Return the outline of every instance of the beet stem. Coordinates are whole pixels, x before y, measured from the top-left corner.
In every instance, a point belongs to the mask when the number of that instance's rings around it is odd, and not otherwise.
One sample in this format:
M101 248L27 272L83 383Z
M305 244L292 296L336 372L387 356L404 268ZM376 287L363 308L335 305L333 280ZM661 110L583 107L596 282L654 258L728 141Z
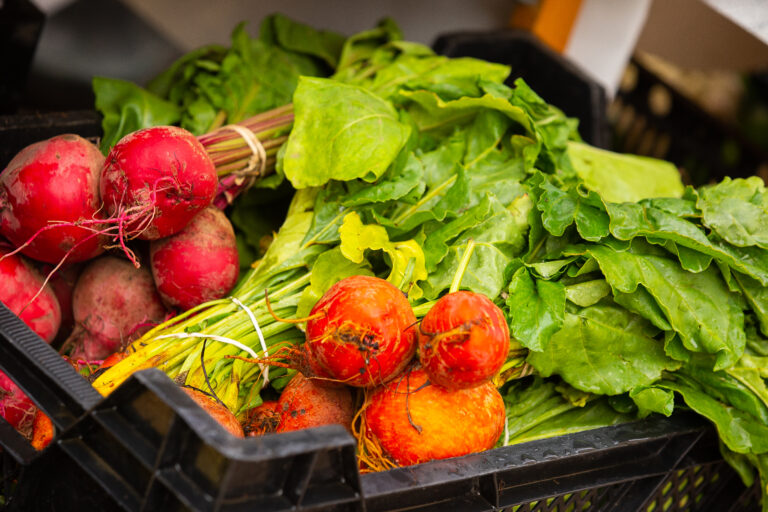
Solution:
M475 247L475 242L473 239L469 239L466 248L453 279L453 280L449 289L449 293L453 293L459 290L463 277L466 271L471 257Z

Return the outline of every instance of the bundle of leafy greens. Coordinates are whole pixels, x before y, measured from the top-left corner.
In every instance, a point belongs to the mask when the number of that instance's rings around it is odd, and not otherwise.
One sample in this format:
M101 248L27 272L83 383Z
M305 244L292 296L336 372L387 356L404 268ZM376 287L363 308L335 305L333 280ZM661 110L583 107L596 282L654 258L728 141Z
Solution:
M258 405L266 388L280 389L286 380L285 371L226 356L268 357L283 345L303 343L303 333L293 325L276 321L266 308L265 290L278 317L303 317L327 288L350 274L380 275L406 292L419 316L453 284L490 296L508 315L515 349L498 382L508 399L508 427L504 442L511 443L596 427L655 413L669 415L682 404L711 420L720 432L724 454L749 485L758 470L764 490L768 481L768 392L764 380L768 375L768 197L760 179L730 180L698 189L682 187L676 168L667 162L598 150L579 141L576 122L537 96L522 80L506 86L507 67L470 58L454 59L438 56L424 46L400 40L389 24L344 40L331 78L300 76L292 96L296 122L278 156L277 177L289 181L294 197L275 240L228 298L198 306L148 332L132 346L132 354L100 376L94 386L107 394L138 368L157 367L179 382L211 391L233 410L241 412ZM533 370L536 376L512 382Z

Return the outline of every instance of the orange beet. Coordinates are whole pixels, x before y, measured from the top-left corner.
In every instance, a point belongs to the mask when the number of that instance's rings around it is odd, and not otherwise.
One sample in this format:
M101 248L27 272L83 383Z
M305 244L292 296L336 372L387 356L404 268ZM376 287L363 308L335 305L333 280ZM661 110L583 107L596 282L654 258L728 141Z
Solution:
M207 412L231 434L237 437L244 437L243 429L239 422L231 411L226 407L218 402L213 398L195 389L182 386L182 390Z
M50 444L54 436L54 428L52 420L39 409L36 412L33 423L31 444L36 450L41 451Z
M463 455L490 449L494 446L504 428L505 409L502 397L496 388L489 382L472 388L450 391L428 382L428 377L421 368L405 374L385 386L375 389L369 397L369 401L362 414L364 428L361 453L368 453L367 462L375 469L393 466L387 461L376 461L378 446L393 463L403 466ZM375 464L370 464L372 456Z
M386 280L375 277L357 275L343 279L332 286L313 307L306 327L308 359L316 375L327 375L336 380L352 386L371 387L385 383L393 378L405 368L415 354L417 342L416 318L406 297L400 290Z
M501 369L508 355L510 342L509 331L503 311L484 295L467 291L457 291L441 297L423 318L419 328L419 358L431 382L451 390L476 386L488 381Z
M354 414L352 395L347 387L324 383L320 381L309 379L298 373L284 389L278 401L279 424L277 428L278 432L291 431L331 424L339 424L351 431L351 425Z
M243 425L244 429L245 435L249 437L254 437L270 433L275 432L279 423L279 416L278 401L274 400L264 402L259 406L252 409L247 413L247 417Z

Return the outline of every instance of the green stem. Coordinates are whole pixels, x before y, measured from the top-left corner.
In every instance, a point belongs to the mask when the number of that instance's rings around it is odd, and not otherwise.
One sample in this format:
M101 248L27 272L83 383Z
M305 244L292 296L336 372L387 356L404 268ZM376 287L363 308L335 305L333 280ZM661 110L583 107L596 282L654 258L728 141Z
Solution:
M456 272L453 278L453 280L449 289L449 293L453 293L459 290L460 285L469 263L471 257L475 247L475 243L473 239L469 239L465 250Z

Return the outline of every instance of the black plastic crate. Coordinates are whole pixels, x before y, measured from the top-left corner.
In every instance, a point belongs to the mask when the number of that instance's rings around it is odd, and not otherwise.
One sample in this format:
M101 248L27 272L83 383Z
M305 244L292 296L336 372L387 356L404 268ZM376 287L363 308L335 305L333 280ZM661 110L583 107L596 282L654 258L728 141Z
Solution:
M25 147L36 142L64 133L74 133L93 141L99 138L101 134L101 117L96 111L75 111L17 115L0 115L0 173L4 169L17 152Z
M764 179L768 178L768 152L750 141L737 126L728 124L707 112L646 66L639 59L633 58L628 65L623 82L608 110L612 136L611 146L618 151L661 158L675 163L681 170L684 180L691 184L698 186L730 176L734 178L760 175Z
M605 89L580 69L577 65L548 47L530 32L511 29L489 32L467 32L447 33L438 37L433 46L436 52L451 57L473 57L510 66L511 72L506 84L511 85L514 80L521 77L546 101L558 107L567 115L579 119L579 132L585 141L597 147L609 148L610 139L606 113L607 103Z
M142 370L104 399L66 362L6 308L0 304L0 366L52 418L58 434L44 452L36 453L8 423L0 422L3 506L8 510L71 510L89 505L98 510L296 511L301 510L376 511L468 511L646 511L653 496L664 491L665 481L679 482L682 466L720 461L715 444L700 441L714 436L712 428L698 416L678 413L671 418L655 418L502 448L458 458L365 475L358 474L354 440L340 425L239 440L229 435L159 370ZM676 490L677 500L687 492L707 494L700 488ZM740 493L744 485L731 479L728 489ZM663 508L672 511L692 508Z

